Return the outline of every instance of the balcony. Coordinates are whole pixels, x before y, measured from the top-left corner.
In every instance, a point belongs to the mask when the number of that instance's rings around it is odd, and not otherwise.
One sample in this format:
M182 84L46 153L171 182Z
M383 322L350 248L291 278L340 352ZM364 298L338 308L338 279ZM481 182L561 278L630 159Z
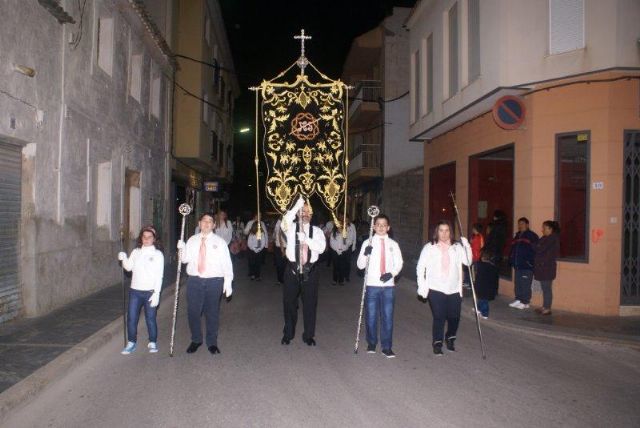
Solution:
M364 144L359 146L358 150L355 155L350 161L348 170L349 176L349 185L358 185L372 179L382 177L381 162L381 151L379 145L368 145Z
M382 98L382 94L383 90L381 81L376 80L362 80L357 85L355 91L355 96L349 107L349 113L350 127L353 132L357 132L378 124L382 121L381 114L381 108L378 100Z

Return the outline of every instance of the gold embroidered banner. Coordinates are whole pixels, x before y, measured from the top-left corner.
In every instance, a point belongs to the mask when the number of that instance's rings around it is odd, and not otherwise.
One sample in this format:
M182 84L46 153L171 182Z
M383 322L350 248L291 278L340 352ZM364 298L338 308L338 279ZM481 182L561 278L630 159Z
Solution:
M332 80L317 70L305 57L303 44L301 58L272 81L263 81L261 85L251 89L256 91L256 126L259 118L262 124L262 147L268 175L265 180L266 195L276 210L285 213L299 194L308 199L315 193L331 213L335 223L339 225L339 208L343 203L345 208L348 173L348 125L346 117L348 106L348 86L339 80ZM301 68L293 83L279 80L296 64ZM319 80L313 83L305 73L306 66L311 66L319 75ZM258 163L256 139L256 169ZM306 38L303 29L302 42Z

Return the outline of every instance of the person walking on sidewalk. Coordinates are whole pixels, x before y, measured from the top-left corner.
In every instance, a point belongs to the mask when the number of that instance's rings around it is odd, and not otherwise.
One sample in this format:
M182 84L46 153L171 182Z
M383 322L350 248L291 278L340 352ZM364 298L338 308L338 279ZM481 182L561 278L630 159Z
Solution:
M216 227L214 232L225 241L229 246L233 238L234 231L232 223L228 219L226 211L220 209L216 215L215 222Z
M272 238L274 243L274 260L276 269L277 285L284 285L284 275L287 262L286 253L286 236L281 228L281 219L278 219L275 224Z
M514 285L515 300L509 304L510 307L518 309L528 309L532 293L531 288L533 277L533 273L535 254L535 249L539 238L537 234L529 229L529 220L525 217L518 219L518 231L513 238L510 254L510 263L515 272Z
M330 247L332 251L334 259L333 262L333 285L338 285L343 286L348 274L348 267L350 263L350 250L353 244L354 235L350 236L348 232L346 237L343 236L342 228L334 227L330 235Z
M318 295L318 274L316 266L320 254L324 253L326 246L326 239L322 230L318 227L311 225L312 210L310 205L305 203L301 195L293 208L284 214L281 224L281 228L286 234L287 241L286 254L288 261L288 265L285 271L283 294L284 327L281 344L288 345L295 335L295 330L297 322L298 300L300 295L302 299L304 324L303 341L309 346L315 346L315 332ZM299 215L298 221L294 221L297 215Z
M463 266L469 266L472 259L471 247L466 238L461 237L460 242L454 241L451 224L447 221L443 220L438 222L434 230L431 241L426 244L421 252L417 266L417 272L418 294L424 299L428 298L433 317L432 336L433 353L437 356L443 355L442 348L444 340L449 351L455 351L455 341L460 318L462 297ZM445 335L445 322L447 326L447 330Z
M483 227L481 223L475 223L472 227L472 232L470 244L471 246L473 258L472 259L472 271L474 282L476 279L477 272L481 257L481 251L485 244L484 236L482 235Z
M120 354L128 355L135 351L137 346L137 327L141 309L144 308L145 319L148 331L149 342L148 347L150 353L158 353L157 340L158 331L156 318L163 278L164 264L164 258L160 248L160 244L156 237L156 232L154 226L146 226L141 230L137 239L137 245L128 258L126 252L119 252L118 257L124 269L133 272L129 293L129 298L127 318L127 344Z
M540 281L543 295L543 306L535 311L542 315L550 315L552 303L552 283L556 276L557 266L557 259L560 247L560 240L559 236L560 230L558 222L550 220L544 222L542 227L543 235L539 240L536 246L535 255L534 278Z
M258 224L256 221L252 226L250 233L247 240L248 252L248 270L250 279L261 281L262 252L268 245L268 239L267 232L263 229L261 236L258 238Z
M367 262L367 256L369 256L369 265L367 271L365 299L366 305L366 325L368 348L367 353L375 353L378 340L378 318L380 318L380 340L383 354L388 358L394 358L395 354L392 349L393 323L395 296L395 283L394 279L401 271L403 264L403 259L398 243L389 237L390 221L386 215L381 214L374 218L374 228L375 234L367 245L362 245L357 262L358 268L365 269Z
M482 318L487 319L489 315L489 302L495 299L498 292L500 267L503 260L503 252L507 238L507 232L506 215L500 210L495 210L493 218L493 222L488 225L485 245L481 251L481 259L478 266L477 279L474 285L477 297L478 309Z
M350 220L349 216L346 217L347 242L351 242L351 246L347 248L346 252L347 254L346 258L345 273L345 282L350 282L352 255L356 251L357 239L356 227Z
M204 313L206 324L206 340L208 349L212 355L220 352L217 343L218 336L220 300L223 293L229 298L232 293L233 270L228 247L225 241L213 232L215 224L213 214L205 213L200 216L199 222L200 232L190 237L186 244L182 240L178 241L177 247L182 253L181 257L182 263L187 263L187 306L189 327L191 332L191 342L186 352L193 353L202 345L203 340L201 318Z

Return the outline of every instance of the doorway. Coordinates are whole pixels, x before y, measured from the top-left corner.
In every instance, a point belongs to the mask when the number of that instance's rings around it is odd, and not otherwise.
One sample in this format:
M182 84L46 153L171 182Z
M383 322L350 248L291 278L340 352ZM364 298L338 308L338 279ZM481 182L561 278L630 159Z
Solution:
M430 238L437 223L442 220L448 220L453 227L455 220L455 215L450 194L455 193L456 185L456 164L455 162L429 169L429 200L428 237Z
M621 305L640 305L640 198L640 130L634 130L624 132L624 157L623 184L624 188L623 199L623 223L621 281Z

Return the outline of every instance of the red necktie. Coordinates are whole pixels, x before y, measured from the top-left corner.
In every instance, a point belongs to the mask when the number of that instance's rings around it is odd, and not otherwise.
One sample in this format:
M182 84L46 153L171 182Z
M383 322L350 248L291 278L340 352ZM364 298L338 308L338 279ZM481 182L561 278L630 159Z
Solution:
M386 273L386 266L385 249L385 245L384 238L380 238L381 246L380 266L381 275L383 275Z
M198 268L198 272L203 275L206 269L206 247L205 243L206 241L206 237L202 237L201 243L199 251Z

